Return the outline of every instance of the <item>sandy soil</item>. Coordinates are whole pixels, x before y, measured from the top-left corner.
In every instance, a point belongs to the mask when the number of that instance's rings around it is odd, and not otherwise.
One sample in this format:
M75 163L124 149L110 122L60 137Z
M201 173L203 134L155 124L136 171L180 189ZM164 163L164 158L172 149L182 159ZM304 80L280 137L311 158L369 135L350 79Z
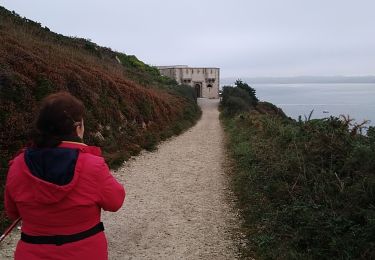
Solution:
M103 216L109 245L110 259L237 259L236 233L238 222L238 218L231 204L232 198L228 187L226 175L222 164L225 160L223 134L219 121L218 100L199 99L199 103L203 112L202 119L192 128L181 135L173 138L161 144L156 152L145 152L127 162L114 174L125 186L127 193L125 204L119 212L115 213L104 212ZM13 234L5 252L1 246L0 259L6 259L12 254L10 249L17 237Z

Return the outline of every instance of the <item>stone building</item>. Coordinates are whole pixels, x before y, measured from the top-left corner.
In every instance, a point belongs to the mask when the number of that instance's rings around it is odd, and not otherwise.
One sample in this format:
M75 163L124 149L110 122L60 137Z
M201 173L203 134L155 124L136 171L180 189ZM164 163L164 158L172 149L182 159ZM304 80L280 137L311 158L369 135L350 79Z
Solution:
M180 84L189 85L195 89L197 97L212 98L219 98L219 90L220 68L200 68L196 67L192 68L185 65L180 65L178 66L159 66L157 67L162 75L167 76L176 80Z

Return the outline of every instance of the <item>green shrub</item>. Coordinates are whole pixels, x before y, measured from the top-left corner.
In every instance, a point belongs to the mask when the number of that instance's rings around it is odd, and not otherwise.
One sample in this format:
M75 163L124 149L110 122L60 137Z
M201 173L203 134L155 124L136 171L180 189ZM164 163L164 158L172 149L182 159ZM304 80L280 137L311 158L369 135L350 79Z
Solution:
M244 90L253 101L254 103L258 102L258 98L256 96L256 91L255 89L251 87L246 83L241 80L237 80L235 83L235 86L240 89Z
M224 110L224 113L228 115L234 115L241 112L245 112L250 110L250 105L243 99L239 97L233 96L231 96L226 99Z
M248 111L251 109L255 109L258 103L258 100L255 94L255 90L240 80L235 81L235 87L228 86L224 86L222 92L221 107L224 113L224 114L233 116L234 115L243 112Z
M196 92L191 86L185 85L179 85L174 88L175 92L179 94L179 95L184 97L190 101L194 101L192 102L197 103L197 99Z
M224 107L228 105L227 102L227 100L231 97L235 97L243 99L243 101L249 105L250 106L254 106L256 103L256 101L251 97L249 95L246 91L240 88L228 86L224 86L223 89L222 95L222 99L221 103Z
M222 117L229 140L229 150L236 163L232 181L234 191L238 197L238 203L244 218L243 228L249 242L247 250L243 252L246 257L251 256L262 259L370 259L375 257L375 152L374 129L370 128L367 136L354 134L346 122L334 117L325 119L296 122L275 116L246 113L239 117L226 116Z

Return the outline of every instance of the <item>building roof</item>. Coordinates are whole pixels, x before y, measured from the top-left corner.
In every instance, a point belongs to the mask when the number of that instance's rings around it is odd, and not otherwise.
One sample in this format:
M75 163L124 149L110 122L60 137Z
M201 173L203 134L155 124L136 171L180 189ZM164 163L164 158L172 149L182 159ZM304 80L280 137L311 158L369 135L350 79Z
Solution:
M172 65L170 66L155 66L159 69L163 69L178 68L190 68L186 65Z
M172 65L170 66L155 66L159 69L172 69L177 68L194 69L219 69L221 68L213 67L190 67L186 65Z

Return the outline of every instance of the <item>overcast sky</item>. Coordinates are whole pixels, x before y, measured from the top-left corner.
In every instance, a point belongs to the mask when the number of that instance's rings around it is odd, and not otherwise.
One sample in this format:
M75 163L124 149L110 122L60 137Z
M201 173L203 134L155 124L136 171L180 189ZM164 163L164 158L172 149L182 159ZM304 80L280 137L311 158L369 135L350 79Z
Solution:
M0 0L0 5L30 19L37 21L54 31L69 36L74 36L91 39L95 43L129 54L133 54L146 63L153 65L178 65L220 67L222 77L287 76L314 75L375 75L375 0L131 0Z

